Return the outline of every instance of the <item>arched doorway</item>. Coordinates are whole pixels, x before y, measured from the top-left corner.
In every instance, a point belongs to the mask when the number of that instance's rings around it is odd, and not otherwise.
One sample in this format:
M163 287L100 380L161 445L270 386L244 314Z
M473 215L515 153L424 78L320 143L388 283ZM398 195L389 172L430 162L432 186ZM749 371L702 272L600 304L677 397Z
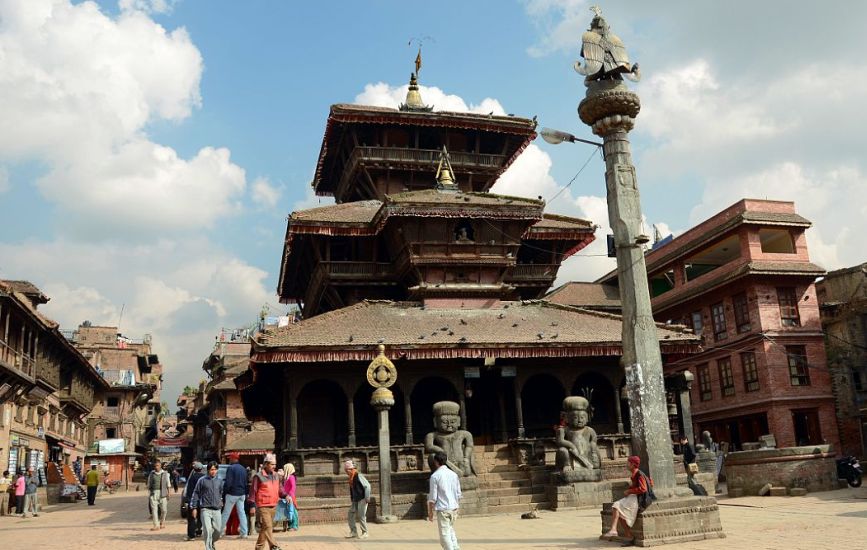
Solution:
M336 382L325 380L319 380L309 383L302 388L298 398L299 447L303 448L345 446L348 442L348 419L347 401L344 391Z
M617 433L616 406L615 399L619 398L609 380L601 374L594 372L589 372L579 376L572 388L571 395L587 397L591 407L591 413L590 425L599 433Z
M354 396L354 410L356 441L356 446L374 446L378 444L378 412L371 406L370 401L374 388L366 384L357 390ZM405 443L405 431L406 433L404 398L402 390L395 384L390 389L393 394L395 403L389 410L389 420L390 444L397 445Z
M527 437L549 437L553 435L553 426L559 423L562 404L565 395L565 391L560 381L552 375L546 374L537 374L528 379L524 384L521 394L525 433Z
M459 402L457 391L452 383L443 377L427 377L417 382L412 391L410 398L412 414L413 436L414 442L423 442L425 435L434 429L432 408L434 403L445 400Z

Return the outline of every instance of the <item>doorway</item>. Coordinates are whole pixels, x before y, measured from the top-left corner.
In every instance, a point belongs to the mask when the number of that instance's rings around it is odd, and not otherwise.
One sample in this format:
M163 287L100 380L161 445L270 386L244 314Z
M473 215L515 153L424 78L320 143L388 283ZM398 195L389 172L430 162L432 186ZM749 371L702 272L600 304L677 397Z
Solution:
M486 368L481 370L479 378L465 379L465 390L467 413L467 430L473 434L474 444L483 445L507 441L509 437L516 435L516 429L510 429L516 425L514 389L513 378L502 378L501 368Z
M794 428L795 440L797 446L817 445L823 443L817 409L808 409L804 410L792 410Z

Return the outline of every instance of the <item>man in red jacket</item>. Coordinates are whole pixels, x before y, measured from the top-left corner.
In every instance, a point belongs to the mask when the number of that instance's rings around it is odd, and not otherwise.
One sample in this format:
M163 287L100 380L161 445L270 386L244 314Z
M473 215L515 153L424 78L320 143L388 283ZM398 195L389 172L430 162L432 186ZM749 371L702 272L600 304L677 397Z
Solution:
M274 454L267 454L264 459L262 470L253 476L252 487L257 517L260 526L255 550L280 550L273 537L273 521L278 501L283 495L279 479L273 468L276 461Z

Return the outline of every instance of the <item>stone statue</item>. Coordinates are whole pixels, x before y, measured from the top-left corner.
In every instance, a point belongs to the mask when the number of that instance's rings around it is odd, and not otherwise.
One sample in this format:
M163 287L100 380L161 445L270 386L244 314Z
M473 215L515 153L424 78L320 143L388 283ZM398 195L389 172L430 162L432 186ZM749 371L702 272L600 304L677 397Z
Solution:
M622 80L622 75L633 81L639 81L640 75L638 63L630 63L626 49L621 39L611 31L598 6L591 6L591 10L595 14L587 32L583 33L581 55L585 61L583 66L579 60L573 65L576 72L585 76L585 83L601 80Z
M434 423L435 431L427 434L425 438L425 452L428 456L428 462L433 470L432 455L439 450L447 455L447 466L460 477L468 477L475 476L476 472L473 460L473 435L468 431L460 429L460 404L450 401L441 401L433 404Z
M556 440L557 446L555 469L562 481L566 482L587 481L597 481L601 479L601 466L597 443L597 436L595 430L587 425L589 421L589 403L586 398L578 396L571 396L564 399L562 407L566 425L558 427Z

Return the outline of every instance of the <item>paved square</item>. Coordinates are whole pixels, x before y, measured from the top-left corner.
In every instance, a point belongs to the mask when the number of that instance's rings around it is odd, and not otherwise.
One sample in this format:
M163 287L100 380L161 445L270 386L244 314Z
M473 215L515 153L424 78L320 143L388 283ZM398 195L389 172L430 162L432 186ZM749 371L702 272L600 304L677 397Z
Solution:
M805 497L749 497L737 499L720 499L721 518L727 535L726 539L672 545L665 548L716 549L854 550L867 547L867 487L812 494ZM179 517L177 496L171 499L167 527L162 531L151 533L144 492L100 496L92 509L84 503L49 506L38 518L0 517L0 540L3 548L29 547L44 550L71 550L90 549L109 550L198 549L204 547L202 541L184 542L185 522ZM620 548L619 544L599 541L600 524L598 509L559 512L542 512L537 520L522 520L516 515L461 518L456 526L462 550ZM434 524L419 520L407 520L391 525L370 525L371 538L362 541L344 539L347 529L342 524L304 525L302 500L302 529L296 533L277 533L277 540L284 549L439 549ZM254 538L243 541L229 536L216 545L221 550L252 550Z

